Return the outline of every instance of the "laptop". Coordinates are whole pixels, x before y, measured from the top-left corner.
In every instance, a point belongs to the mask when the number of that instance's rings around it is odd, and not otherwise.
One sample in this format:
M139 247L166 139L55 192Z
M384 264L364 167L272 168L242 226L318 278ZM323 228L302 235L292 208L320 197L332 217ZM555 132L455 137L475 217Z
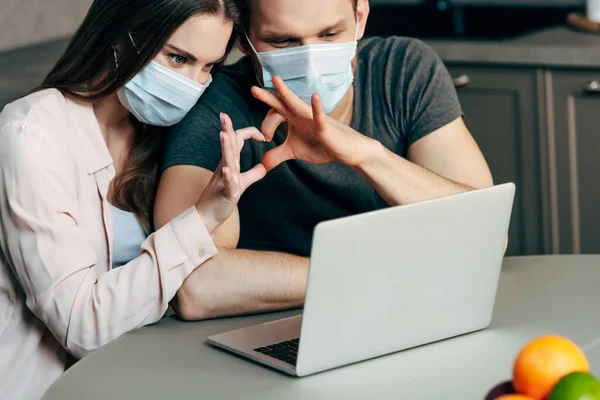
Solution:
M515 184L508 183L473 191L323 222L317 225L314 231L307 288L303 314L215 335L208 338L208 343L293 376L301 377L488 328L491 321L515 194Z

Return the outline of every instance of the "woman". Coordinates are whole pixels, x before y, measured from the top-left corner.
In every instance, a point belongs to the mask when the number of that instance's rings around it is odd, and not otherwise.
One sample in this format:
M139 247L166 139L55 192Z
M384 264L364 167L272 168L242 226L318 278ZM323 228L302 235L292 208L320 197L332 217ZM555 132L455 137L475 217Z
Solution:
M259 130L221 134L223 157L219 169L197 204L151 235L153 201L157 176L161 128L178 122L196 102L211 81L211 71L223 61L231 45L239 9L233 0L96 0L64 54L37 91L5 107L0 116L0 377L0 399L38 398L65 369L69 353L78 358L133 329L158 321L188 274L217 252L210 233L228 217L244 189L267 173L261 165L241 175L239 169L239 153L245 139L265 140ZM223 124L231 124L227 116L222 117Z

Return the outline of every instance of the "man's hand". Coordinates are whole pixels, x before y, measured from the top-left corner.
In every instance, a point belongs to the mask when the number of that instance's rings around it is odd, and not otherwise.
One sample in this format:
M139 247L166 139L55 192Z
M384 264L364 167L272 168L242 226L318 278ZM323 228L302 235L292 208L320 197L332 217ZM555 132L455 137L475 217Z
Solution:
M352 167L357 167L371 152L364 151L366 146L375 146L378 142L363 135L337 120L326 115L318 94L313 95L310 106L295 95L285 84L281 78L273 77L273 83L278 93L276 94L257 87L252 87L252 94L259 100L272 107L262 124L262 132L268 141L272 140L276 129L281 124L287 121L288 127L287 139L283 144L268 152L264 155L262 163L268 171L288 160L296 159L318 164L322 164L337 161Z

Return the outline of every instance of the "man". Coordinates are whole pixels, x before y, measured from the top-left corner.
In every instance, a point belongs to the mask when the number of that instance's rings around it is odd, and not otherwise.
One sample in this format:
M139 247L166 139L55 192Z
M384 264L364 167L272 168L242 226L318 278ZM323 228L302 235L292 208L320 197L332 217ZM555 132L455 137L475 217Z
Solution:
M192 274L178 293L176 308L184 319L198 319L299 307L304 301L313 228L321 221L452 194L492 185L491 175L483 156L463 122L461 109L449 74L434 52L418 40L403 38L378 38L361 41L356 52L354 41L363 37L369 12L368 0L249 0L244 16L245 33L240 40L241 49L249 55L219 74L200 102L167 137L164 166L155 207L155 221L157 228L198 200L219 162L220 154L219 132L242 128L245 135L259 127L265 137L266 143L247 143L242 152L242 169L269 175L248 190L239 203L239 210L214 234L221 253ZM402 259L402 246L399 242L398 257ZM365 280L369 274L369 266L365 265Z

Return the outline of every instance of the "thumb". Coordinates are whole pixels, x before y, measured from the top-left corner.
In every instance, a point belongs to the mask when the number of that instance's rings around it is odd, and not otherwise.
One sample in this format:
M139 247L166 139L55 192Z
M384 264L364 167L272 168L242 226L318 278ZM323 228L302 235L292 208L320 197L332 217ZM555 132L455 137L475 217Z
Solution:
M287 143L285 143L273 149L268 151L262 158L261 162L266 168L267 172L272 170L280 164L284 162L294 158L293 152L289 146L287 146Z
M276 130L279 126L287 121L287 120L284 116L274 109L270 109L261 126L261 131L269 142L272 140Z
M241 178L240 182L241 188L242 193L249 187L256 182L265 177L267 172L265 167L263 164L259 163L251 169L241 174Z

